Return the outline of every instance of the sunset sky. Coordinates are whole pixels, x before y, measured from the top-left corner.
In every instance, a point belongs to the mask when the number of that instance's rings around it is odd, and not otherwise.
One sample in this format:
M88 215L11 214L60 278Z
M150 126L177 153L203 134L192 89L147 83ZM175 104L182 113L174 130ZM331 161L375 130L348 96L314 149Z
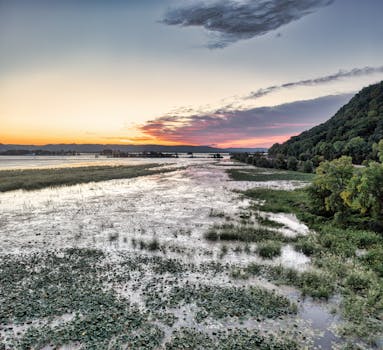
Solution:
M214 145L224 147L267 147L328 119L362 87L383 80L383 0L150 0L0 0L0 143L29 144L63 143L176 144Z

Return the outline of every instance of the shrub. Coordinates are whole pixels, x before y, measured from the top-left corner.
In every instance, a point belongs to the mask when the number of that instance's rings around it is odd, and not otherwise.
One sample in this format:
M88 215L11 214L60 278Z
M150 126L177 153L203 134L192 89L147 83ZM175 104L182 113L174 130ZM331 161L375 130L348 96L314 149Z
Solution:
M280 242L274 241L269 241L259 244L257 247L256 252L263 258L271 259L277 256L281 256L281 251L282 245Z
M205 233L204 238L211 241L217 241L219 238L217 231L213 229L211 229Z
M299 283L301 288L304 295L309 295L315 298L323 298L328 299L334 291L334 286L331 282L332 280L331 276L326 274L313 271L306 271L301 274Z
M371 281L371 276L368 274L361 271L354 271L349 274L345 281L345 285L350 288L350 289L356 293L362 292L369 288Z
M309 256L313 255L314 253L318 251L318 247L317 245L312 239L304 237L297 241L294 245L295 250L299 252L301 252L306 255Z
M154 239L148 243L147 248L150 251L155 251L160 249L160 245L157 239Z

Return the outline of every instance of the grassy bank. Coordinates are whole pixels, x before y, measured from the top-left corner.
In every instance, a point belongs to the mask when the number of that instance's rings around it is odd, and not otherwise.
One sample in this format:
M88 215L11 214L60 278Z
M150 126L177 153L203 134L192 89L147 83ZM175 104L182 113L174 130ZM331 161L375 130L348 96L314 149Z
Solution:
M314 174L295 171L284 171L271 169L259 168L250 168L246 169L228 169L227 172L231 178L236 181L255 181L259 182L268 181L302 181L309 182L313 180Z
M169 171L169 169L161 169L159 164L143 164L145 165L123 166L95 166L64 168L40 169L6 170L0 171L0 192L22 189L27 190L32 190L50 187L54 187L66 185L73 185L83 183L96 182L117 179L131 178L141 176L154 174Z
M291 191L263 189L253 189L245 192L246 196L256 200L252 209L278 213L293 213L317 233L298 238L294 245L296 250L310 256L314 267L314 272L300 274L294 271L281 267L277 269L252 266L240 273L235 272L236 275L243 276L250 274L261 275L279 283L293 285L306 294L316 297L328 297L339 294L342 298L339 312L346 321L341 330L341 335L363 339L373 345L376 338L383 334L383 238L381 234L367 230L361 230L351 226L344 227L338 226L332 221L310 211L310 200L308 192L303 189Z

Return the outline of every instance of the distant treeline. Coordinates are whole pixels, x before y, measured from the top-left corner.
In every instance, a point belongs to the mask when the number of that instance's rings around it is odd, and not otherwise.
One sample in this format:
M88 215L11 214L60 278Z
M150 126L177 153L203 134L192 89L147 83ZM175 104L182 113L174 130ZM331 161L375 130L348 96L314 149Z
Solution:
M63 151L65 150L57 151L37 150L32 150L34 151L28 150L19 149L17 150L8 150L1 152L0 151L0 155L5 156L18 156L27 155L48 156L74 156L79 154L78 152L72 151Z
M314 162L309 159L298 159L294 156L286 157L284 155L280 154L275 157L271 157L266 153L232 153L231 158L245 163L259 167L268 168L273 168L277 169L286 170L300 171L308 173L312 173L315 169L324 159L318 159Z

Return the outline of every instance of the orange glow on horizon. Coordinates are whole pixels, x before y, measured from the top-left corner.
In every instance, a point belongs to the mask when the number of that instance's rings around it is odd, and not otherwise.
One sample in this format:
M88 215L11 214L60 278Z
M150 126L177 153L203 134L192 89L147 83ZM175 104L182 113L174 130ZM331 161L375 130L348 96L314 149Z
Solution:
M77 138L70 139L66 137L52 136L35 137L31 135L27 136L11 135L7 137L0 137L0 143L7 144L32 145L41 146L49 144L83 144L128 145L148 145L153 144L167 146L173 146L188 145L192 146L209 145L213 147L224 148L246 148L269 147L275 143L282 143L288 139L293 135L285 135L255 138L239 140L230 140L226 142L215 143L214 145L202 142L201 143L189 142L186 140L183 142L172 141L161 138L137 137L122 137L98 138L94 136L93 137Z
M169 146L176 145L183 145L186 143L162 140L150 139L146 139L146 140L138 138L108 138L97 138L97 137L77 139L69 139L65 137L49 137L44 136L40 138L35 137L31 136L27 137L18 136L10 137L0 137L0 144L27 145L43 146L49 144L102 144L109 145L107 144L120 145L147 145L152 144Z

